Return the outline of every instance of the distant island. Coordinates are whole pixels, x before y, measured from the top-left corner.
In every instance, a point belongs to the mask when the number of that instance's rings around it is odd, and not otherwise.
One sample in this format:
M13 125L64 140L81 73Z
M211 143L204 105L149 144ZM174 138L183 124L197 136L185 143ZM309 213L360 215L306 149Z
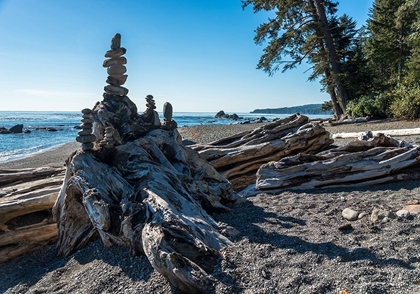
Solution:
M306 105L296 106L290 107L276 108L260 109L256 109L250 112L251 113L256 113L277 114L291 114L298 113L306 115L333 115L333 111L321 111L321 105L323 104L310 104Z

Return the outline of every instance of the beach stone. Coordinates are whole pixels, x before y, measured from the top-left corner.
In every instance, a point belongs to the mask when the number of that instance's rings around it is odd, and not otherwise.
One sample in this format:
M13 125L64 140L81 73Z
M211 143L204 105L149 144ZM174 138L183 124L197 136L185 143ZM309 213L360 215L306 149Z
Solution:
M92 114L92 110L87 108L83 109L82 109L81 113L82 111L82 114Z
M126 57L122 56L118 58L108 59L106 59L103 63L103 67L105 67L106 68L116 64L120 64L123 65L127 63L127 61Z
M371 222L376 223L384 223L389 221L390 220L395 218L396 217L395 214L390 211L379 209L375 208L372 212L371 217Z
M126 53L126 49L122 47L121 47L117 49L112 49L107 51L104 56L104 57L111 58L117 58L125 54Z
M78 132L78 135L83 136L90 135L92 133L92 129L90 128L85 128Z
M111 43L110 45L111 49L115 50L119 48L120 48L121 44L121 36L118 32L117 35L116 33L112 39L111 38Z
M117 86L121 86L121 85L125 84L125 83L127 79L128 75L114 75L112 76L108 76L106 82L106 83Z
M82 144L82 150L84 151L88 151L92 149L93 149L94 146L93 143L89 142L91 143L86 143Z
M358 219L360 219L369 214L365 213L367 212L363 212L358 215Z
M398 210L396 213L397 216L401 218L408 218L410 216L410 212L407 210L401 209L403 210Z
M84 136L78 136L76 137L76 141L80 143L87 143L94 142L96 140L96 136L92 134Z
M115 75L120 75L124 74L127 70L125 66L120 64L116 64L109 67L108 66L107 73L112 76Z
M104 87L104 90L109 94L117 95L122 96L124 96L128 94L129 90L127 88L118 86L108 85Z
M82 124L81 125L82 129L89 129L93 127L93 124L91 123L84 123Z
M358 212L354 210L349 208L345 208L342 212L342 214L343 218L349 221L354 221L358 219L359 212L358 214Z
M84 118L80 121L83 123L87 123L92 124L94 121L90 118Z
M410 214L415 215L419 214L420 212L420 204L413 204L411 205L405 205L403 208L403 210L405 210L409 212Z
M23 131L23 124L18 124L14 126L9 129L10 132L13 133L22 133Z

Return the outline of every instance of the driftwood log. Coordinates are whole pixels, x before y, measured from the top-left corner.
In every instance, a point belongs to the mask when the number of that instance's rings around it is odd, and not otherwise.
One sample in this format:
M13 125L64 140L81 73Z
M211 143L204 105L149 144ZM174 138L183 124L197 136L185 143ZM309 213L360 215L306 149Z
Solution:
M57 199L57 195L63 182L64 172L64 168L51 168L45 167L36 169L6 170L0 170L0 263L10 260L20 255L32 252L57 241L57 226L52 218L52 207Z
M319 153L314 155L306 154L300 154L284 158L276 162L267 163L261 166L257 173L256 192L275 193L285 189L308 189L334 187L349 187L370 185L394 181L420 178L418 169L420 158L420 148L416 146L411 146L403 141L396 140L382 134L378 134L374 137L364 140L356 140L344 146ZM252 189L247 191L250 193Z
M251 184L255 183L256 177L256 172L262 164L272 161L279 160L284 157L300 153L315 153L328 147L332 142L329 134L323 127L316 123L311 123L306 116L296 114L289 117L269 123L250 131L246 131L205 145L194 145L190 147L198 151L201 157L205 159L220 173L224 176L231 182L234 189L239 190Z

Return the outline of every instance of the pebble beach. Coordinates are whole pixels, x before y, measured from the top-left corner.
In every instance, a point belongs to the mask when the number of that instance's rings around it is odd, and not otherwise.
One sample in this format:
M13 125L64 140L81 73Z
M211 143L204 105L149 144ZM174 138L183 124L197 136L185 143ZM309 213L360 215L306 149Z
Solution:
M214 293L403 293L420 293L420 258L418 247L420 240L420 217L415 215L405 218L396 218L386 223L372 224L369 217L375 208L395 212L401 209L407 202L420 199L420 181L407 181L368 187L295 191L285 191L276 195L260 194L235 205L229 213L212 215L216 221L226 223L238 230L240 234L231 246L222 250L223 259L212 275L218 281L214 287ZM58 257L53 245L2 264L0 268L0 293L179 293L158 273L151 266L145 256L131 257L128 248L114 246L105 249L100 241L96 241L67 258ZM71 142L31 157L2 164L1 168L12 169L45 166L63 166L67 157L81 145L76 142ZM248 124L244 125L223 125L183 127L178 129L184 139L196 143L203 144L260 126ZM380 121L333 126L324 124L331 135L336 133L418 128L420 123L416 121ZM363 216L349 224L341 214L346 209L351 209ZM395 137L413 144L420 145L420 135ZM351 139L335 139L334 145L343 145Z

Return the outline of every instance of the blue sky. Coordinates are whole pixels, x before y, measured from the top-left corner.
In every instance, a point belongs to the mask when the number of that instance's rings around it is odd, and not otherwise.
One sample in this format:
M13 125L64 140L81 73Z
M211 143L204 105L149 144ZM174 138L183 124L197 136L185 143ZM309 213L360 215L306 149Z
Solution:
M251 7L242 10L240 0L139 0L133 1L89 0L0 0L0 58L2 62L0 77L2 88L1 110L27 110L78 111L86 107L91 108L96 102L101 100L107 74L102 65L104 54L109 48L110 40L115 33L122 34L122 46L127 49L127 81L125 85L130 91L128 95L137 105L141 112L145 107L145 96L150 93L154 96L159 111L165 102L171 102L175 112L216 112L222 109L226 112L248 112L258 108L274 108L324 102L330 99L328 94L320 92L320 85L316 82L308 83L305 65L285 73L278 72L271 77L261 70L255 68L264 47L255 45L253 40L255 28L269 18L267 13L254 14ZM340 13L346 13L355 19L360 27L365 21L373 0L342 0L339 6Z

